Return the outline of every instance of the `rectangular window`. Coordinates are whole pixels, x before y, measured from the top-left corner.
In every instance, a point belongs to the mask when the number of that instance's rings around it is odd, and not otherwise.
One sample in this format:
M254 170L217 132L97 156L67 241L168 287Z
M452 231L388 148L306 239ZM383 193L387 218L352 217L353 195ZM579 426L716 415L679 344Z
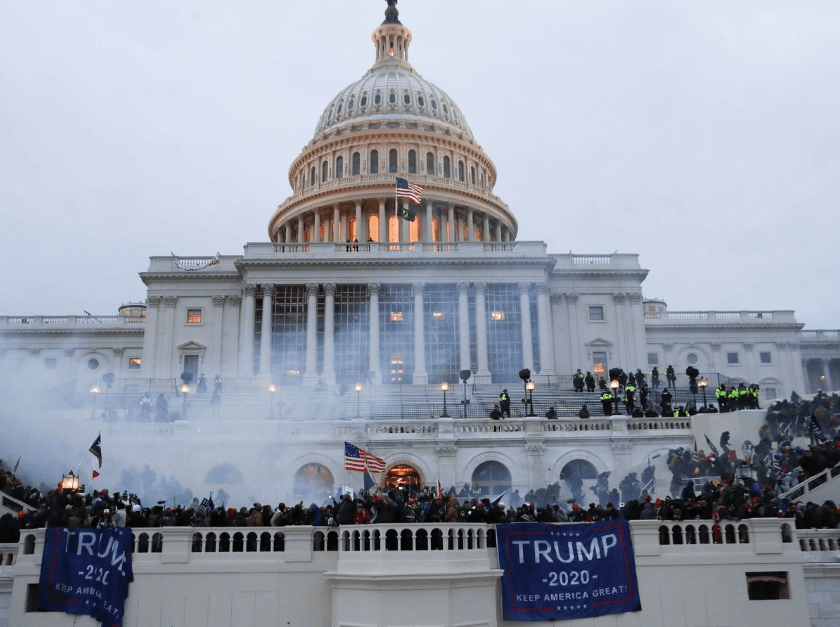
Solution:
M658 364L658 354L656 353L648 353L647 356L648 365L653 366L659 365Z
M589 306L589 321L604 321L604 310L603 306Z
M45 369L50 370L55 370L57 366L57 362L56 358L46 358L45 361Z
M727 355L727 363L731 365L735 365L739 364L739 354L736 352L728 352Z
M778 395L776 387L762 387L763 392L763 396L765 400L771 400L776 399Z
M759 353L760 361L761 364L772 364L772 359L771 354L768 350L768 352L761 352Z
M199 308L188 308L187 311L187 324L202 324L202 315L203 311Z
M788 573L783 571L773 571L769 572L746 572L746 578L748 589L748 596L749 600L772 600L789 599Z
M141 369L142 363L142 359L138 357L130 357L128 360L128 368L131 370L137 370Z

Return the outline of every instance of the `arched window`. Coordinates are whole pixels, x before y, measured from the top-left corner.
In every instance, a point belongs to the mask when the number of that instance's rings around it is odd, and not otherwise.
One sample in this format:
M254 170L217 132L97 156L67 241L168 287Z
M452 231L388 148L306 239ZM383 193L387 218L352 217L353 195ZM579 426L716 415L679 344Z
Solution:
M436 172L435 167L435 161L433 152L428 152L426 156L426 171L428 174L435 175Z
M380 105L382 101L382 98L381 93L376 93L374 96L374 104L376 105Z
M369 173L373 174L377 174L379 171L379 158L377 149L370 152L369 169Z
M314 185L316 181L315 182L316 171L314 166L311 167L309 183L310 185Z
M476 241L484 241L483 238L483 234L481 229L476 228L475 230L476 236Z
M572 460L563 467L560 474L560 479L567 480L577 477L581 479L596 479L598 475L594 466L590 463L584 460Z
M379 241L379 217L375 214L371 214L368 219L368 229L369 237L375 241Z
M360 152L354 152L351 159L352 175L360 175Z
M328 176L328 162L324 161L322 164L321 178L321 182L323 182L327 180Z
M443 163L443 176L446 178L451 178L451 164L449 156L444 156Z
M347 107L348 112L352 111L354 107L355 102L354 98L350 98L348 102Z
M389 104L393 105L396 104L397 98L395 92L394 93L393 91L389 93Z
M433 242L439 242L439 221L436 217L432 219L432 238Z
M317 463L310 463L300 468L296 473L293 480L294 493L313 498L317 496L325 496L332 493L333 483L333 477L329 469L322 465Z
M476 184L476 178L475 167L471 165L470 169L471 177L471 184L474 185Z
M465 181L465 170L463 161L459 160L458 165L458 177L459 181Z
M336 160L335 172L336 178L343 178L343 157L339 156Z
M417 173L417 156L415 150L409 150L408 155L408 169L409 173Z
M358 241L358 236L356 228L356 218L350 218L348 228L349 226L349 239L352 241Z
M397 172L397 150L392 148L389 152L389 172Z
M360 105L361 109L366 107L368 102L368 98L366 94L363 94L360 101Z
M488 461L480 464L472 473L472 483L479 489L481 496L496 496L511 488L511 475L509 470L501 463L494 461Z
M405 92L403 96L403 100L405 105L410 105L411 103L411 97L410 93L406 92Z

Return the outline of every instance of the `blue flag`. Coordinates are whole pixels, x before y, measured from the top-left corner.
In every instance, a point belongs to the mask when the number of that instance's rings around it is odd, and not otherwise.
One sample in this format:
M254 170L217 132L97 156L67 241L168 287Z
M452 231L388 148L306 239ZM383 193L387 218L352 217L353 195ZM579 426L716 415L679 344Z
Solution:
M624 520L605 522L553 525L539 523L497 524L497 546L500 566L504 571L502 579L502 603L504 620L549 621L583 618L637 611L641 611L634 556L628 522Z
M131 528L86 529L48 528L46 532L39 585L38 606L44 610L89 615L107 627L121 627L129 583L133 579L132 560L132 541Z
M89 450L98 460L99 468L103 467L102 466L101 438L101 433L91 446Z

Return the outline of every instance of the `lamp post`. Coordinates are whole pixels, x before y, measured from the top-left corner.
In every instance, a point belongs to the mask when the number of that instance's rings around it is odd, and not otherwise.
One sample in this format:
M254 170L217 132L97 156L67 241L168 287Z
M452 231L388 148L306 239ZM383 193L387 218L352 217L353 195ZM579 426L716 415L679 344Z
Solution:
M180 392L182 396L182 420L186 420L187 400L187 396L190 392L190 387L188 383L185 382L180 385Z
M443 406L443 413L439 416L442 418L448 418L450 417L447 411L447 407L446 394L449 389L449 384L446 380L440 383L440 388L443 393L443 397L444 401Z
M273 419L274 395L277 389L276 385L272 383L268 386L268 390L270 394L269 399L270 397L270 408L269 419Z
M528 417L534 417L535 415L533 405L533 400L532 393L535 388L535 382L531 380L525 381L525 388L529 398L528 399L529 408Z
M464 398L461 402L463 406L463 417L467 419L467 407L470 403L470 401L467 397L467 381L470 377L472 373L470 369L464 369L460 371L459 375L463 382L464 388Z
M707 407L706 387L708 386L708 380L704 377L699 377L698 384L702 391L704 412Z
M356 418L361 418L360 405L360 393L362 389L362 383L356 382L354 388L357 393L357 411Z
M65 491L74 491L78 490L80 485L79 478L71 469L67 474L64 474L61 482L60 487Z
M612 379L610 383L610 387L612 391L615 409L615 414L620 414L618 400L618 390L620 386L618 379Z
M101 390L100 386L98 384L94 384L90 389L90 392L92 396L92 408L90 420L95 420L95 411L96 399Z

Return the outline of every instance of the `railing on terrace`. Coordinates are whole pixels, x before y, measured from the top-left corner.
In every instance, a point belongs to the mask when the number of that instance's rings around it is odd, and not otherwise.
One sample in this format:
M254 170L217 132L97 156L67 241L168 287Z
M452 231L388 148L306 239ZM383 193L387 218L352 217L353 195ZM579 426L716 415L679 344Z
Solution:
M517 242L513 241L493 242L474 242L367 242L291 242L287 243L275 242L271 244L271 251L276 254L309 254L334 255L412 253L456 253L461 254L494 253L539 252L542 245L538 242ZM253 252L257 251L256 245L251 245Z
M98 325L122 327L138 327L145 324L145 319L138 317L129 317L117 315L81 316L71 315L67 316L0 316L0 328L5 327L26 326L30 328L74 328L78 327L85 328Z
M306 560L319 553L358 554L378 553L394 560L410 559L409 553L438 552L442 555L451 554L454 559L496 550L495 524L446 523L374 524L365 525L232 528L228 527L172 527L131 529L134 559L146 560L160 554L163 562L185 562L203 555L219 560L226 556L233 560L237 554L253 559L258 555L292 561ZM838 530L796 531L792 520L765 518L715 523L711 520L667 521L630 521L630 529L637 555L655 556L688 551L748 551L781 552L787 544L796 552L836 551L840 537ZM43 551L45 529L22 531L19 545L2 545L4 560L39 559ZM565 523L554 523L560 528Z
M663 312L644 312L644 320L667 320L671 321L684 320L747 320L751 321L772 320L777 322L781 320L791 322L795 321L793 311L667 311Z
M840 341L840 330L800 330L800 340L803 342L836 342Z

